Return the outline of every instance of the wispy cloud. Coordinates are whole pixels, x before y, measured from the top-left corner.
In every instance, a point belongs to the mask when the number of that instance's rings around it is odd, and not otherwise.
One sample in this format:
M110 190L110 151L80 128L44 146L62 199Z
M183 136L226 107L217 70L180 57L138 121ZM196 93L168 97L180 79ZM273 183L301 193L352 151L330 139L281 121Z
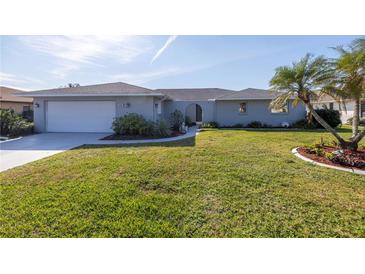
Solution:
M171 44L171 43L175 41L177 37L177 35L171 35L173 36L169 36L169 37L165 43L156 53L153 57L151 61L151 64L158 59L161 55Z
M29 90L29 85L29 84L34 85L42 85L43 81L29 77L19 76L17 76L13 74L2 72L0 70L0 85L18 89L25 90ZM27 85L28 87L20 87L23 85Z
M170 67L166 68L147 71L134 73L127 73L115 74L110 77L112 81L119 81L136 84L143 84L155 80L162 79L168 77L190 73L210 68L211 66L209 65L207 66L182 67Z
M170 76L181 74L187 72L187 70L180 68L166 68L168 69L163 69L151 71L136 73L125 73L117 74L110 77L114 81L121 81L136 84L142 84L155 80L163 78Z
M150 45L146 40L141 37L135 36L23 36L18 39L26 45L39 52L55 58L57 67L50 72L62 78L72 71L77 70L82 67L90 65L97 65L99 60L102 58L108 58L123 64L131 62L137 57L143 53L151 49Z

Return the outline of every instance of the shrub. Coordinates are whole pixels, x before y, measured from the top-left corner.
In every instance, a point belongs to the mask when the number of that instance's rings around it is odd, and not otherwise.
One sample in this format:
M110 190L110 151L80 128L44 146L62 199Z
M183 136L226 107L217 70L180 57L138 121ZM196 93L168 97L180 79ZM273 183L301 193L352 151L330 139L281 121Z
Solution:
M143 116L136 113L131 113L126 115L119 117L114 118L114 120L112 124L112 128L116 134L125 135L143 135L148 136L152 135L154 126L152 121L147 121Z
M212 121L208 122L202 124L202 128L218 128L219 126L218 122Z
M33 123L29 123L29 122L19 117L14 122L11 127L9 135L13 136L17 136L22 135L31 134L33 130Z
M191 118L189 116L185 116L185 124L190 127L196 125L196 123L194 122L192 122Z
M171 135L171 132L167 122L164 120L160 120L155 123L154 124L153 132L154 136L157 136L166 137Z
M359 125L364 126L365 126L365 118L361 118L359 121ZM348 124L352 125L353 118L349 118L347 121L347 125Z
M319 109L315 110L317 114L327 122L330 126L334 128L340 125L341 124L340 113L338 110L333 110L327 109L323 108L325 109ZM313 116L311 123L313 127L318 128L322 128L322 126L318 123L314 117Z
M25 134L29 134L32 133L33 129L33 124L26 121L21 115L17 114L14 110L10 109L0 109L0 134L6 136L17 136Z
M262 128L263 126L263 124L259 121L254 121L250 122L247 126L247 127L252 128Z
M181 127L184 121L184 116L181 111L177 110L175 110L170 116L170 120L171 128L174 130L180 130Z
M22 117L28 121L29 122L33 122L33 116L34 118L33 111L34 110L29 110L27 111L23 111L22 113Z
M239 123L235 123L237 124L232 125L232 128L244 128L244 124Z

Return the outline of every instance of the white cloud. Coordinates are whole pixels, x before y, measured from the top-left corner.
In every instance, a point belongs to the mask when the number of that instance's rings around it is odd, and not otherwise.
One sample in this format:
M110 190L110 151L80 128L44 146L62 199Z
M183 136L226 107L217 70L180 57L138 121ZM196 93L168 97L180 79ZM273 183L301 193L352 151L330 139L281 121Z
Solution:
M24 90L29 90L29 88L20 87L20 86L25 85L29 86L30 85L36 85L43 84L43 81L39 80L40 79L35 79L31 77L21 76L17 76L13 74L5 73L0 71L0 85L12 88Z
M141 37L135 36L24 36L19 38L24 44L39 52L56 58L56 63L57 67L50 72L62 78L72 71L77 70L83 66L92 65L96 65L101 58L109 58L123 64L131 62L137 57L151 48L150 44L146 40Z
M22 83L25 81L23 80L22 80L16 77L15 75L7 73L1 72L0 73L0 82L2 86L3 84L11 82L12 83Z
M171 35L173 36L169 36L169 37L165 43L156 53L153 57L151 61L151 64L158 59L163 52L170 46L172 42L176 40L177 36L175 35Z

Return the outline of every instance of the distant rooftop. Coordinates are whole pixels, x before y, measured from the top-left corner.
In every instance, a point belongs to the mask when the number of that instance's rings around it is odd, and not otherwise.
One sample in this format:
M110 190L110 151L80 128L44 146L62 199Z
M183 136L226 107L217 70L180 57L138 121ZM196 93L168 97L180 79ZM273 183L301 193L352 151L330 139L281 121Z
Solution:
M10 88L2 86L0 86L0 101L5 102L16 102L25 103L23 102L29 103L33 102L33 99L29 98L23 98L15 95L16 93L23 92L22 90Z

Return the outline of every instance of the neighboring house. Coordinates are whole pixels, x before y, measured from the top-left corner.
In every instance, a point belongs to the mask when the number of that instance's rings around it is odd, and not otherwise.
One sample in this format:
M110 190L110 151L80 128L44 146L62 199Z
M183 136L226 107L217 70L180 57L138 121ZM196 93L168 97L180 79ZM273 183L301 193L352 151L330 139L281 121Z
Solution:
M318 109L326 107L326 108L331 109L337 110L340 112L341 118L342 123L347 123L349 119L353 117L355 104L354 100L346 100L345 103L345 107L337 102L336 101L336 100L331 97L327 95L323 95L316 101L312 103L314 107L314 108ZM360 107L360 118L365 118L365 100L364 98L361 102Z
M124 83L112 83L69 88L62 88L19 93L19 96L34 97L34 123L36 132L111 132L112 118L130 113L137 113L142 115L147 119L155 121L161 118L168 119L173 111L180 110L185 116L189 116L192 121L198 123L203 122L216 121L222 126L231 126L238 123L246 125L254 120L274 126L280 126L282 122L292 123L305 117L306 111L304 106L300 104L295 108L293 108L291 99L287 107L280 110L272 110L268 107L272 99L279 95L279 93L273 93L266 90L250 89L235 91L215 88L201 89L161 89L153 90Z
M22 92L21 90L0 86L0 108L3 109L12 109L16 112L21 114L22 112L31 110L33 107L33 100L32 98L28 98L16 96L13 94L16 93Z

